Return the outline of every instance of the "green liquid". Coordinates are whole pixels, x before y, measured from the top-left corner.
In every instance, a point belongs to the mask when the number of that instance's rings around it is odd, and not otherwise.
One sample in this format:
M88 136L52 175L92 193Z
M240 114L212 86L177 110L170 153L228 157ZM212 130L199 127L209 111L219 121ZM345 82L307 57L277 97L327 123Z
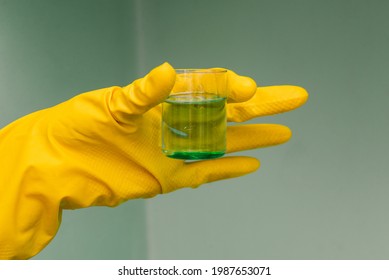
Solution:
M163 103L162 122L162 150L169 157L181 159L203 159L216 158L224 155L226 148L226 99L213 94L203 93L186 93L171 96Z

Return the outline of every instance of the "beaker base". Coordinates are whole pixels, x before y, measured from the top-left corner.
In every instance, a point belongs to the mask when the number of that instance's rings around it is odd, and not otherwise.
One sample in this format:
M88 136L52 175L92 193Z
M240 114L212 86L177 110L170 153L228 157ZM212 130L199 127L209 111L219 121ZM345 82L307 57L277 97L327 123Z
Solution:
M210 152L209 151L205 152L183 151L185 152L169 152L165 151L166 156L177 159L197 160L202 159L211 159L221 157L226 153L224 151Z

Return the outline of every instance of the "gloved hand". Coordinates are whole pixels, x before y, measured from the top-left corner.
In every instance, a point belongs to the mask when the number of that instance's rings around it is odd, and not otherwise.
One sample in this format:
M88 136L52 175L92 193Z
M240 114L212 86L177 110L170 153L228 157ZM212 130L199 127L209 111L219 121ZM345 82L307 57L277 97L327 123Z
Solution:
M225 157L211 160L191 162L168 158L161 151L160 142L161 102L166 99L175 82L175 71L169 64L165 63L126 87L111 87L84 93L56 106L30 114L3 128L0 132L0 259L16 258L21 259L32 257L45 247L56 234L61 220L62 209L72 209L98 205L115 206L129 199L153 197L158 194L171 192L184 187L195 187L208 182L240 176L255 171L259 165L257 159L249 157ZM229 103L227 109L228 121L240 122L265 115L278 113L296 108L306 102L307 94L304 89L292 86L257 88L253 80L228 71ZM227 153L283 143L290 138L292 132L285 126L260 124L229 127L227 133Z

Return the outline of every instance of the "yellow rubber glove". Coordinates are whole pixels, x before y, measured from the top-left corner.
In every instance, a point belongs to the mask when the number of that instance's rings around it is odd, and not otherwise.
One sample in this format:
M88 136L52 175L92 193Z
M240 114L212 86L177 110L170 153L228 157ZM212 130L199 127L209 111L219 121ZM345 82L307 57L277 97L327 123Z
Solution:
M126 87L112 87L84 93L56 106L30 114L10 124L0 131L0 259L24 259L32 257L44 248L55 235L60 224L62 209L74 209L98 205L115 206L129 199L153 197L158 194L171 192L184 187L196 187L207 182L240 176L255 171L259 165L258 159L247 157L228 157L191 163L166 157L161 151L160 142L161 102L166 99L175 82L175 71L169 64L165 63ZM301 88L292 86L263 88L257 89L254 81L228 71L229 93L228 120L238 122L259 116L293 109L303 104L307 98L307 93ZM291 132L286 126L260 125L229 126L227 134L227 152L231 152L283 143L290 138Z

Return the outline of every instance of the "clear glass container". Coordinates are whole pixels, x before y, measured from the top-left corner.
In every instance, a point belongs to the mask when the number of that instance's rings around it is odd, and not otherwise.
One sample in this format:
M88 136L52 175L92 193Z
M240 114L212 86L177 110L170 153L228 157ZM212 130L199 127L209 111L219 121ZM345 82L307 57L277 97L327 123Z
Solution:
M226 102L227 96L226 91L227 75L227 71L223 69L177 69L176 83L171 93L162 105L162 150L169 157L180 159L207 159L220 157L224 155L226 150Z

